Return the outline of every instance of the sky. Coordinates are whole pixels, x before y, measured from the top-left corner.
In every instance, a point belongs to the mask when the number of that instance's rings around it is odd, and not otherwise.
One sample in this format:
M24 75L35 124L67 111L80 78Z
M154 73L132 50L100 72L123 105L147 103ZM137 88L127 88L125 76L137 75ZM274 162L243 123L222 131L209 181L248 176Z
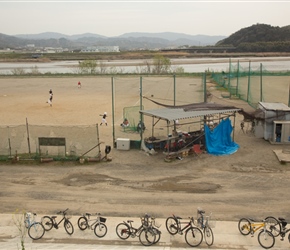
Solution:
M57 0L53 1L37 0L28 1L0 0L0 33L8 35L27 34L37 34L45 32L55 32L67 35L73 35L87 33L92 33L110 37L118 36L125 33L136 32L146 32L150 33L171 32L182 33L192 35L229 36L243 28L251 26L255 24L267 24L280 27L290 25L290 0L279 1L243 0L238 1L232 0L219 1L217 0L208 1L204 0L181 1L152 1L148 0L140 1L136 0L126 1L101 1L85 0L81 1Z

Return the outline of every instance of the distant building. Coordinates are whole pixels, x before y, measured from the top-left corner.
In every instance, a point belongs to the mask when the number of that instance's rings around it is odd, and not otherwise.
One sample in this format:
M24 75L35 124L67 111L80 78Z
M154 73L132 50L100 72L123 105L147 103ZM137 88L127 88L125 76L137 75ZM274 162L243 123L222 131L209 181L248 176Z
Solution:
M81 50L80 52L120 52L119 47L120 46L91 46L93 47L88 47Z

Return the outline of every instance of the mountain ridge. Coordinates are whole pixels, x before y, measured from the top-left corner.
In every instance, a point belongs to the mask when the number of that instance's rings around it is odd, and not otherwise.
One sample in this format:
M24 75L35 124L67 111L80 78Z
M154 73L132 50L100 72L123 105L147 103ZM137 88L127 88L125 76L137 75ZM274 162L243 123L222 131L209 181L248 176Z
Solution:
M70 49L79 49L91 46L119 46L121 50L148 49L159 49L171 47L177 47L186 45L189 46L202 46L213 45L220 40L225 38L225 36L190 35L182 33L167 32L155 33L132 32L123 34L119 36L108 37L92 33L87 33L71 35L67 35L55 32L45 32L37 34L21 34L10 36L4 34L0 34L0 48L7 48L23 46L27 46L27 44L33 44L38 47L44 46L53 47L57 46L61 47L65 46Z

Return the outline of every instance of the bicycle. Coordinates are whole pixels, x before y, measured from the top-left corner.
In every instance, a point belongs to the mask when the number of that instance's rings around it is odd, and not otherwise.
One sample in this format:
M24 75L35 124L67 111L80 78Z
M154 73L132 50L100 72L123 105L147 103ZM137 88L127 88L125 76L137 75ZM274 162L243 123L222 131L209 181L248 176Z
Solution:
M141 220L141 225L137 228L133 227L132 223L135 221L131 220L127 220L126 222L124 221L116 226L116 233L119 238L123 240L125 240L129 238L129 237L133 238L138 237L141 244L145 246L149 246L158 242L159 241L161 232L158 230L160 233L159 235L156 229L157 228L153 228L153 222L151 223L149 219L151 217L147 214L145 214L145 216L140 218ZM156 239L156 235L158 235L157 240Z
M210 219L212 214L211 212L209 216L205 216L205 211L200 208L198 208L197 211L197 226L201 228L203 231L204 238L207 245L210 246L213 244L214 240L214 235L212 229L210 225Z
M266 217L273 222L272 223L270 226L270 229L272 233L275 237L280 236L281 236L281 239L279 240L283 241L287 233L290 232L290 229L290 228L287 229L286 227L288 223L285 218L279 217L278 216L278 220L274 217ZM290 233L288 235L288 240L290 244Z
M70 235L72 235L74 231L73 225L72 224L69 220L68 216L67 215L68 207L67 209L63 211L60 211L56 214L62 214L63 217L62 218L58 223L56 220L57 216L44 216L42 219L42 223L45 229L45 231L48 231L52 229L53 226L56 229L58 229L61 222L64 222L64 227L66 232Z
M24 222L25 226L28 230L28 234L31 239L36 240L41 239L43 236L45 232L45 230L43 226L40 222L37 222L35 221L36 213L25 212Z
M177 216L173 215L167 218L166 221L166 228L168 232L172 235L176 235L177 233L181 235L182 235L185 230L185 240L188 245L194 247L199 246L202 242L203 238L203 234L201 230L197 227L194 224L194 219L193 217L189 217L189 221L184 222L180 221L182 220L182 218ZM184 228L181 224L185 224Z
M88 228L92 230L94 229L94 232L96 236L100 238L104 237L107 233L107 226L105 225L106 219L106 218L99 216L101 215L100 213L96 213L97 217L96 219L90 219L90 216L93 214L88 213L84 213L78 220L78 226L80 230L84 230Z
M274 246L275 242L275 238L273 234L268 230L267 229L267 223L266 219L262 220L262 222L253 220L254 219L251 219L243 218L239 220L238 226L239 230L242 235L247 235L251 234L252 238L253 237L255 232L259 230L260 230L259 234L258 235L258 241L261 246L266 249L272 248Z

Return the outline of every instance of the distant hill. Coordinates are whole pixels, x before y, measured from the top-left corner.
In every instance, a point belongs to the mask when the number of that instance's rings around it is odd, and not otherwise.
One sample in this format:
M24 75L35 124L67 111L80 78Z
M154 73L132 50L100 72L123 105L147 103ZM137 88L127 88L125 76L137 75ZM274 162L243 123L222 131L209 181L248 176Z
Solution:
M249 27L241 29L230 36L224 39L223 39L216 44L221 46L230 45L237 47L241 45L241 44L252 43L257 43L280 42L289 42L290 40L290 25L282 27L273 26L265 24L256 24Z
M185 45L192 46L202 46L213 45L226 36L187 35L187 34L169 32L159 33L143 33L137 32L127 33L120 36L112 37L107 37L100 35L91 33L87 33L75 35L69 35L53 32L46 32L38 34L21 34L13 36L8 36L4 34L0 34L0 49L11 48L24 47L28 44L33 44L37 47L61 47L71 49L81 49L90 46L105 46L103 45L119 46L121 50L150 49L174 48Z

